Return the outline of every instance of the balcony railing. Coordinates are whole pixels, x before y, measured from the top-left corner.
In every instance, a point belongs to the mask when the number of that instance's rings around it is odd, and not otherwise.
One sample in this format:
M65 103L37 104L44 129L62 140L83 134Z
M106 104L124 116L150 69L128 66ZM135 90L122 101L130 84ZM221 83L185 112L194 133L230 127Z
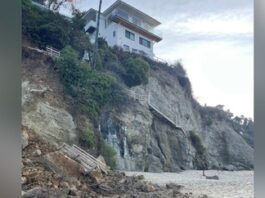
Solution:
M116 17L121 18L124 20L125 20L130 23L144 30L161 38L162 38L162 32L158 30L153 28L149 25L140 20L134 20L137 18L128 15L126 12L120 10L116 10L112 13L112 17Z

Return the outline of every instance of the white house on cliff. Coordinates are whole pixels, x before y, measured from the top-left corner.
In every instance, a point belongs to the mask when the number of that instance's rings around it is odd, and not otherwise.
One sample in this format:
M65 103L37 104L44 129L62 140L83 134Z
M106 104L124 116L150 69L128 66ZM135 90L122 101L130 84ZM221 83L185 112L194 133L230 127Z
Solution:
M160 22L148 15L126 3L120 0L118 0L114 3L101 14L100 18L99 37L104 38L110 47L117 46L123 48L123 50L141 54L153 58L154 54L153 50L154 44L162 40L162 34L154 29L160 24ZM99 12L91 8L84 17L86 22L85 29L90 36L92 42L96 41L95 40L97 23L97 13Z

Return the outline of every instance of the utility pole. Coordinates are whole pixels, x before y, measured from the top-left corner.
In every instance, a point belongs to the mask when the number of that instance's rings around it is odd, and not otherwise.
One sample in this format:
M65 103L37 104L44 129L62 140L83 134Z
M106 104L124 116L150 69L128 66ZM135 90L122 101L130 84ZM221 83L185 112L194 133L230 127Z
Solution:
M100 19L101 12L102 0L100 0L99 5L98 13L97 18L97 22L96 35L94 47L93 58L93 69L97 68L96 67L97 60L95 59L97 59L98 45L98 37L99 33Z

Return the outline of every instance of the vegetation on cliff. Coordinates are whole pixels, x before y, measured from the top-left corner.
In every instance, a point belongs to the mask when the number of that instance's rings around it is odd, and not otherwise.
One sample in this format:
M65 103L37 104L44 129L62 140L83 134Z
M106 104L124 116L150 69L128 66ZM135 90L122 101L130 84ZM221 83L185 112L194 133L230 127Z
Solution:
M78 127L79 135L79 143L85 148L92 148L96 149L97 154L102 154L111 167L115 168L115 153L112 148L105 144L98 130L98 117L102 111L108 108L121 107L126 103L127 99L126 89L136 86L148 83L148 78L150 73L162 70L167 72L174 77L185 94L185 98L193 103L193 107L201 115L202 126L206 128L212 125L216 120L221 121L228 121L233 128L239 133L243 132L243 136L249 144L253 146L253 121L246 119L235 117L229 112L217 107L202 107L193 97L191 84L186 72L180 62L170 66L166 63L157 62L146 57L131 53L125 52L118 47L110 48L103 39L99 39L99 47L98 54L96 58L96 68L92 68L90 62L82 60L85 50L90 56L93 52L93 46L83 28L85 23L82 18L82 14L77 13L72 19L67 18L59 14L47 10L43 10L31 5L30 0L22 0L22 25L23 39L28 40L37 47L43 49L47 46L51 46L61 51L61 57L54 64L64 88L65 92L73 99L73 105L77 112L87 118L89 124L83 123ZM200 139L196 135L191 133L190 139L194 147L197 151L198 159L204 156L204 149Z
M99 52L97 58L97 63L96 68L91 68L90 62L82 61L83 54L86 50L89 54L93 53L93 46L90 41L84 30L84 22L82 18L82 14L76 13L75 17L70 19L59 14L48 10L43 10L31 4L31 0L22 0L22 27L23 39L28 41L37 47L43 49L48 45L62 51L59 59L55 61L55 67L57 68L61 81L64 86L66 93L72 97L74 106L79 113L84 115L91 120L82 123L78 130L79 132L79 143L85 148L97 148L101 153L112 168L115 168L115 151L110 146L103 142L95 147L97 142L96 138L101 139L100 134L95 134L95 127L88 123L96 124L98 115L102 109L108 106L112 106L121 105L126 99L126 86L135 86L148 82L148 76L149 64L140 57L132 57L127 60L121 60L117 57L118 49L113 49L109 48L105 41L101 39L99 41Z

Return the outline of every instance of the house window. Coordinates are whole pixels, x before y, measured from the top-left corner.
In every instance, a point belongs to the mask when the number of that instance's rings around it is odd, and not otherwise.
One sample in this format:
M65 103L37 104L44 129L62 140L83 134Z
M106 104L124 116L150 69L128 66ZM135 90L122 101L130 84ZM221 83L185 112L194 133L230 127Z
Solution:
M117 10L116 13L116 15L124 19L129 20L129 16L128 13L122 10Z
M132 51L134 53L138 53L138 50L133 48Z
M139 39L139 43L144 46L148 48L151 48L151 42L141 37Z
M127 30L125 30L125 37L131 40L135 41L135 34Z
M123 45L125 51L130 51L130 47L127 45Z
M113 31L113 37L116 37L116 31Z

